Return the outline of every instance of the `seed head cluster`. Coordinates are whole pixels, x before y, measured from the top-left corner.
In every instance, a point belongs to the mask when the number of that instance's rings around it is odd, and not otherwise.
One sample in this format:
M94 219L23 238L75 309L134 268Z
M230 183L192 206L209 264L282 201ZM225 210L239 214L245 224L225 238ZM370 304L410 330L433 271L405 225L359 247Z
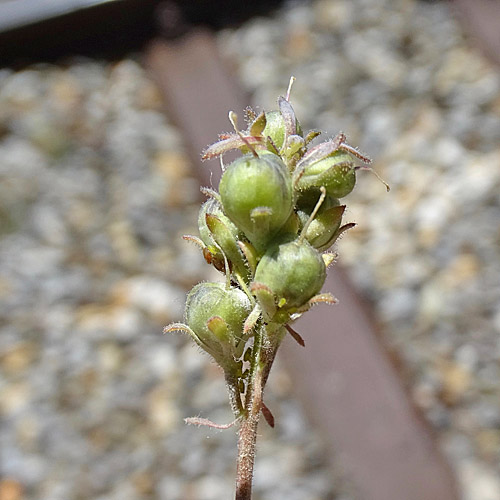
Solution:
M289 99L290 87L286 97L278 97L278 109L258 114L250 108L246 110L247 130L239 131L233 111L228 114L235 133L219 135L219 140L204 151L203 159L218 157L231 150L238 150L243 154L224 168L218 191L205 189L208 199L201 207L198 220L199 236L184 236L199 245L208 264L213 265L226 278L221 282L205 282L197 284L188 294L185 311L185 323L175 323L166 327L165 332L179 330L185 332L223 368L230 390L232 405L237 419L244 410L245 392L251 372L252 361L255 357L255 333L261 332L260 346L277 348L286 333L290 332L301 343L302 339L289 325L316 303L335 303L334 297L328 293L320 293L326 277L326 268L335 260L335 254L329 251L340 235L355 224L341 224L346 206L340 201L355 187L357 169L366 167L371 160L347 143L343 133L316 145L311 144L320 133L314 130L304 134Z

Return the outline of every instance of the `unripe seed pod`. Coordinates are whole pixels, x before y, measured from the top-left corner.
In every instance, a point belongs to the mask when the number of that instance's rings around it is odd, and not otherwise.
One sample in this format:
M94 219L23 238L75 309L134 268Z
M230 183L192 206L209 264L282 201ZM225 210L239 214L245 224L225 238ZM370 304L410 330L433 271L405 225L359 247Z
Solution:
M355 167L351 156L347 153L342 151L338 151L316 162L306 166L303 174L300 178L297 185L298 189L302 191L313 187L318 188L324 186L328 195L334 198L341 198L347 195L353 190L356 180Z
M271 111L265 113L266 121L266 125L262 133L263 137L271 137L274 144L278 149L278 150L282 148L284 140L285 134L285 125L283 117L280 111ZM296 129L297 135L302 136L302 130L299 122L296 119Z
M245 293L239 289L232 287L227 290L224 284L216 282L203 282L194 286L187 296L185 312L185 320L187 324L200 340L203 348L208 352L219 362L228 361L228 353L231 357L243 336L243 325L251 310L251 304Z
M258 265L256 271L254 281L267 287L272 291L278 303L286 301L282 308L288 310L303 306L306 302L320 291L326 278L326 267L320 253L316 250L306 241L298 239L291 242L283 243L273 247L265 253Z
M246 236L259 252L264 251L272 238L286 222L293 210L293 193L291 177L286 166L278 156L271 153L263 153L258 158L250 154L237 159L227 167L220 181L219 189L224 211L227 215Z

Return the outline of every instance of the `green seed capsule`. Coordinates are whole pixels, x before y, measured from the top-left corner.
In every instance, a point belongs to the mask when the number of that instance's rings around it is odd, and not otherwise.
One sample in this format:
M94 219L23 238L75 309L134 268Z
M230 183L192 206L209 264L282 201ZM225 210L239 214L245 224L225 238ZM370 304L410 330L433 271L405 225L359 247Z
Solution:
M252 308L247 296L240 289L231 287L227 290L224 284L216 282L204 282L196 285L189 293L186 300L185 319L186 323L200 340L199 344L219 362L231 357L243 336L243 325Z
M291 177L286 166L278 156L270 153L264 153L259 157L246 155L236 160L227 167L221 179L219 189L224 210L227 215L254 245L259 252L265 250L269 242L285 223L293 211L293 194Z
M316 250L306 241L295 240L275 246L265 253L258 265L256 271L254 281L264 285L272 291L278 304L287 310L303 306L306 302L320 291L326 277L326 267L320 253Z
M263 137L271 137L274 144L278 149L278 150L282 148L284 140L285 134L285 126L283 117L280 111L272 111L265 113L266 121L266 125L262 133ZM296 121L297 134L301 136L302 134L302 129L297 119Z
M355 167L352 158L349 154L342 151L338 151L310 165L306 166L303 174L300 178L297 185L299 190L306 190L314 187L317 188L324 186L328 195L334 198L342 198L351 192L355 185L356 180Z

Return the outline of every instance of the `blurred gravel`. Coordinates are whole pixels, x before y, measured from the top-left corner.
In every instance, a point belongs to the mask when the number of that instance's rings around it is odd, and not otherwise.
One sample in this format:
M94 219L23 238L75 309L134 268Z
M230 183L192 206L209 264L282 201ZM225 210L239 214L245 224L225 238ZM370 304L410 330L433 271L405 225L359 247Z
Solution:
M185 426L182 418L200 414L222 423L233 420L219 369L181 335L162 336L162 326L182 317L186 289L211 275L198 249L181 240L181 234L195 233L200 194L177 132L163 115L159 93L138 63L131 59L112 64L78 60L66 67L40 65L18 72L0 70L0 500L219 500L233 498L236 437L234 429L223 432ZM291 382L279 369L271 380L269 402L279 423L272 433L262 425L255 498L268 499L333 499L336 482L330 480L318 441L293 400Z
M239 30L225 31L219 38L220 47L239 75L241 83L253 96L253 102L267 109L276 108L275 96L285 92L290 75L297 77L291 99L304 128L318 128L332 135L342 129L351 141L375 158L374 168L392 187L390 195L370 173L359 172L357 189L347 198L348 218L360 224L339 242L340 262L349 269L350 276L374 305L385 340L400 361L409 393L437 434L442 449L449 456L466 500L494 500L500 498L500 97L500 72L466 39L447 3L417 2L413 0L322 0L294 4L271 19L254 19Z

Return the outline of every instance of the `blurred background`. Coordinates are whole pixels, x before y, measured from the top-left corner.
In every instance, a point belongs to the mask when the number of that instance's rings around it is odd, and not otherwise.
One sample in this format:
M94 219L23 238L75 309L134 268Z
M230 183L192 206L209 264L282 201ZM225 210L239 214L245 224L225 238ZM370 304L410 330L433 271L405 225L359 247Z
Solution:
M361 296L371 304L380 341L397 367L401 383L452 468L463 500L499 500L500 492L500 76L491 47L471 20L460 22L460 3L402 0L323 0L257 3L245 11L244 2L155 2L113 1L105 2L37 2L37 9L25 0L0 0L0 327L0 500L219 500L232 498L236 433L186 427L183 417L200 415L222 423L231 421L223 380L216 366L183 336L162 336L163 326L182 317L185 293L195 282L215 277L196 248L182 241L181 234L196 234L200 186L187 142L172 119L144 61L143 50L153 37L175 38L201 22L215 30L217 47L234 80L249 94L252 103L268 111L285 91L290 75L297 77L291 100L304 129L319 128L330 136L341 130L375 160L374 169L392 186L389 194L370 172L359 172L357 189L347 198L347 219L359 224L338 243L339 259ZM279 360L267 388L267 401L278 422L274 430L261 426L255 480L255 499L362 500L354 482L345 471L341 456L331 464L321 435L307 420L288 371Z

